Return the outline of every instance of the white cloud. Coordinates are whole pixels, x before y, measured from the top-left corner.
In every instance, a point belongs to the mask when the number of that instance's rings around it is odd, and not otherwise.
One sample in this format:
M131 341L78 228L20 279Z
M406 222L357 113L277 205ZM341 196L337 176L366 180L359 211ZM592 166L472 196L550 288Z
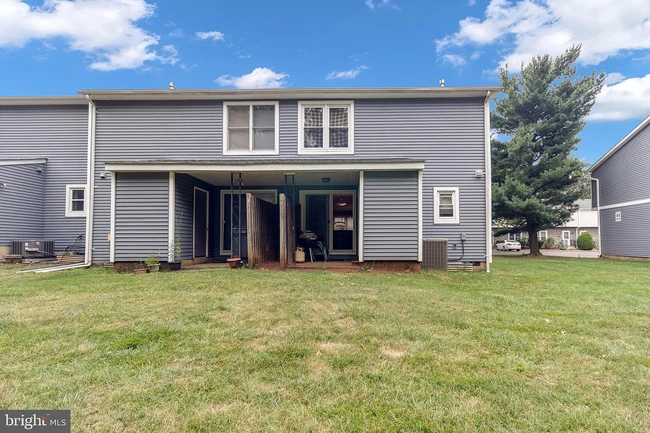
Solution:
M168 35L168 36L173 37L183 37L184 35L183 29L177 28L175 30L171 31Z
M209 31L205 32L196 32L196 36L199 38L204 40L211 39L214 41L224 40L225 39L225 35L221 32L217 31Z
M476 60L480 58L482 53L480 51L476 51L472 53L470 57L472 61L473 60Z
M468 3L469 6L473 6L476 5L476 0L469 0Z
M94 60L90 65L91 69L108 71L119 69L130 69L142 67L145 62L167 59L168 55L159 56L154 48L158 43L159 37L137 25L138 22L153 16L155 5L142 0L45 0L41 6L31 6L22 0L0 0L0 47L23 47L33 40L48 41L59 39L65 41L69 49L86 53L92 56Z
M442 59L446 62L450 64L454 67L460 67L464 66L468 63L467 62L463 56L455 54L446 54L442 56Z
M349 70L341 71L334 71L330 73L326 76L326 80L348 79L352 79L358 76L363 70L367 70L369 68L365 65L361 65L357 67Z
M600 121L619 121L638 118L644 118L650 114L650 74L643 77L628 78L614 84L605 86L598 97L590 115L589 120ZM621 78L622 74L618 74L617 79ZM616 74L608 74L608 77Z
M522 62L526 62L536 55L548 53L552 55L562 54L572 44L583 44L582 53L579 61L584 64L595 65L608 58L624 52L650 49L650 2L646 0L546 0L491 0L487 8L483 19L468 17L459 21L459 31L436 41L437 50L441 54L451 49L471 45L481 46L496 43L512 44L512 48L501 60L501 64L509 64L512 70L518 69Z
M618 83L626 79L626 78L623 74L616 72L612 72L614 73L608 73L605 78L604 83L606 85L610 85Z
M277 73L268 68L256 68L251 73L236 77L228 75L222 75L214 81L221 86L230 87L234 87L242 89L275 88L283 87L286 83L286 79L288 78L288 74L282 73Z
M236 56L240 59L247 59L251 57L251 54L244 51L244 50L240 50L236 52Z
M160 56L160 60L162 63L166 63L174 65L175 64L180 60L178 56L178 52L176 48L172 45L166 45L162 47L162 49L166 54L167 55Z
M373 10L377 7L381 7L379 8L385 7L396 10L400 10L399 6L395 5L392 1L393 0L365 0L365 5L372 10Z

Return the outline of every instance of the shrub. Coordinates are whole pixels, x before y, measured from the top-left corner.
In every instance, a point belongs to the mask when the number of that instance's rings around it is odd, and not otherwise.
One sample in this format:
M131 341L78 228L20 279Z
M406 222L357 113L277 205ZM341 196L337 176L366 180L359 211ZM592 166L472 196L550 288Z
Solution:
M577 247L581 250L593 250L595 246L595 243L590 233L589 232L585 232L581 234L580 234L577 240Z
M549 249L554 248L556 243L555 244L555 239L551 237L548 237L544 242L544 248Z
M561 250L565 250L568 248L563 244L565 243L561 243L559 246L559 249Z

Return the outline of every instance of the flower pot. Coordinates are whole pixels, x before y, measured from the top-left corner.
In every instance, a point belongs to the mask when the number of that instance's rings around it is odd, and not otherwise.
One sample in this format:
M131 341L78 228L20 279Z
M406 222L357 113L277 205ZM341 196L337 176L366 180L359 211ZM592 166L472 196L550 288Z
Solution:
M177 271L181 269L181 262L170 262L169 265L170 271Z
M149 272L153 273L155 272L159 272L160 266L160 264L153 264L151 265L147 265L148 267Z
M147 268L136 268L135 270L134 268L134 273L137 274L144 274L149 272L149 269Z
M241 260L241 258L230 258L228 259L227 260L228 265L229 263L230 268L236 268L238 264Z

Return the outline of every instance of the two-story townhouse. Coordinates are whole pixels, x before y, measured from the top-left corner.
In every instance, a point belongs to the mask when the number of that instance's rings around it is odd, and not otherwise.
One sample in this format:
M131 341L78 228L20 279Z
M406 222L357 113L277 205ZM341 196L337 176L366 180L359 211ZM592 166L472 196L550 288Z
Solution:
M611 257L650 258L650 115L594 164L589 169L592 179L592 206L599 211L601 253L602 257Z
M239 202L239 190L277 209L284 196L290 205L288 229L297 236L308 231L319 238L332 260L421 262L424 238L448 239L448 258L487 267L490 261L490 183L489 102L500 90L495 87L438 88L354 89L177 90L81 91L89 106L87 151L89 160L86 203L88 236L86 258L89 263L141 261L158 252L163 261L173 258L173 243L181 244L181 259L224 261L232 256L246 256L252 228L247 220L247 202ZM266 235L276 249L281 230L273 225Z

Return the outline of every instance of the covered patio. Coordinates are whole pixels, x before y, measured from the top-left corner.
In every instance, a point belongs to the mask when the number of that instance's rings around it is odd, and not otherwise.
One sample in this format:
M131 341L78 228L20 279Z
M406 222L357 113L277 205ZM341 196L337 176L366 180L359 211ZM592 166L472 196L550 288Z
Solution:
M294 265L297 246L305 250L305 262L363 262L364 239L364 181L364 173L412 173L415 211L411 233L418 234L418 173L423 167L423 162L406 159L311 159L302 159L263 161L238 160L198 161L135 161L107 163L106 168L114 173L115 199L132 200L152 185L167 183L168 203L167 227L168 260L200 262L225 262L231 258L241 258L254 267L271 262L279 262L281 267ZM120 247L127 233L119 231L120 221L130 216L118 211L127 204L116 204L116 221L113 252L115 260L120 262ZM132 185L132 179L141 179L138 190L124 193L124 186ZM400 200L400 192L389 187L390 193ZM390 211L385 211L385 217L390 224ZM157 237L154 231L144 239ZM393 185L390 177L384 185ZM180 257L173 256L178 248ZM397 238L396 249L401 249Z

